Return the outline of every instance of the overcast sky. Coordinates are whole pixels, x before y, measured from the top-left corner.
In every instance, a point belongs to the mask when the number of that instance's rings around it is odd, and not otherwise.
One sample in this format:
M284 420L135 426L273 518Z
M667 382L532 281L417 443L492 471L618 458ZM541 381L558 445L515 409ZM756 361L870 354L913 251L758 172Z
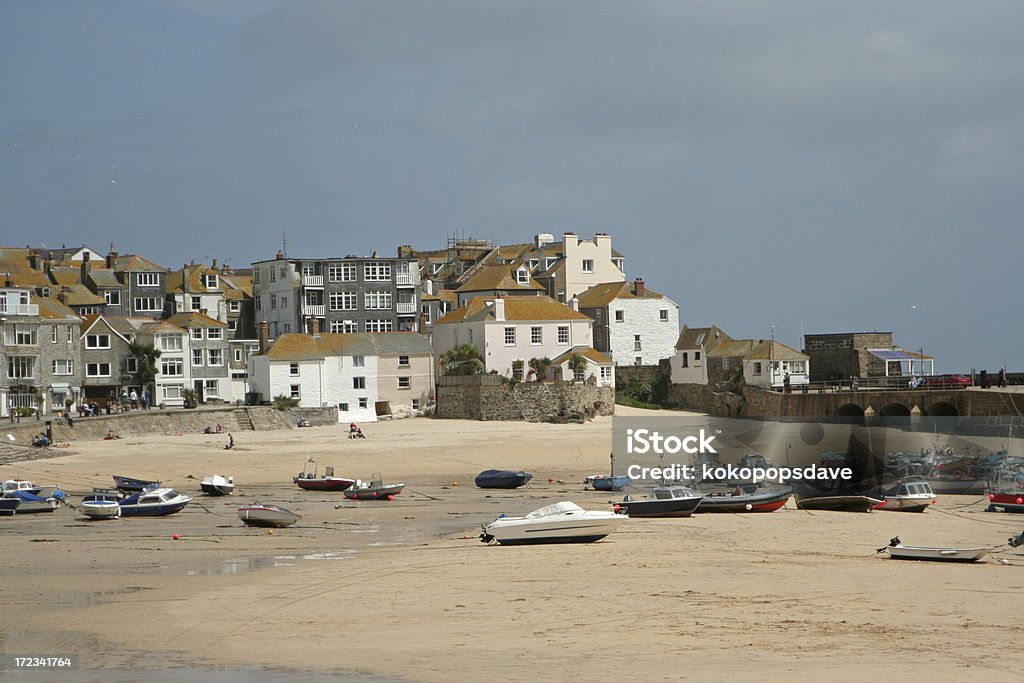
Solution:
M450 233L523 243L539 232L611 233L628 272L676 301L686 325L718 324L734 337L770 337L800 347L801 333L892 330L898 343L936 356L939 371L1024 369L1022 218L1024 211L1024 2L794 2L600 2L592 0L526 2L187 0L3 0L0 4L0 245L87 245L143 255L167 267L216 258L237 266L274 256L286 231L288 256L299 258L394 252L398 244L440 248Z

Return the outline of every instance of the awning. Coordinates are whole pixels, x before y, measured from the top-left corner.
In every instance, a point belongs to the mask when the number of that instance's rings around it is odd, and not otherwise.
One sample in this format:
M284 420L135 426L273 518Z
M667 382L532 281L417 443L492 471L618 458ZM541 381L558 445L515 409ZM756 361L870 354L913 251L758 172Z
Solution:
M918 353L913 353L900 349L867 349L867 352L880 359L888 361L913 361L932 358L929 356Z

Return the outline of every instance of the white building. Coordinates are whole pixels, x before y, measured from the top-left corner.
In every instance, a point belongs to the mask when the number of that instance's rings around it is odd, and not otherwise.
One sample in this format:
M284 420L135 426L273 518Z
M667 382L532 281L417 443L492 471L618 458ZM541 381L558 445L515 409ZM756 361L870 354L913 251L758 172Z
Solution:
M594 348L610 355L616 365L656 365L662 360L673 356L678 336L679 306L667 297L646 287L642 278L631 283L619 281L598 284L579 294L579 311L594 319Z
M732 341L731 337L715 326L706 327L690 328L684 325L675 346L675 351L671 363L671 382L675 384L708 384L708 352L716 347L723 341Z
M672 382L676 384L710 384L735 380L739 368L745 385L766 388L783 389L788 378L791 389L810 382L810 357L776 340L751 339L735 340L716 327L692 328L684 327L677 343L677 350L671 361Z
M433 336L435 353L439 356L449 349L462 344L469 344L478 348L484 361L486 373L495 372L508 378L525 379L530 359L554 359L575 348L585 349L593 347L593 320L574 309L545 296L522 296L503 299L476 298L435 322ZM611 366L611 360L605 362L598 361L597 379L601 378L600 365Z

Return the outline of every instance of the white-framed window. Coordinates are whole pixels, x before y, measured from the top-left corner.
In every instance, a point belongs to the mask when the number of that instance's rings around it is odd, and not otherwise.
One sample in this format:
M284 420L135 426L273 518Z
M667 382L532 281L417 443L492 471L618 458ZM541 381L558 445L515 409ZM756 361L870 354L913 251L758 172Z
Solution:
M218 288L218 275L210 273L204 274L205 286L209 289L214 289Z
M360 355L352 356L352 367L365 367L365 357Z
M531 344L535 345L539 345L543 343L543 331L542 327L538 326L532 326L531 329Z
M202 307L202 300L200 296L190 296L190 311L199 311Z
M136 282L137 286L159 286L159 273L147 273L141 272L137 273Z
M634 351L642 351L641 335L634 335Z
M69 375L73 374L73 361L68 359L58 359L52 361L52 375Z
M110 363L88 363L86 367L86 373L87 377L108 377L111 375L110 370Z
M86 349L110 349L110 334L86 334Z
M81 306L76 309L78 314L83 316L90 315L95 315L100 314L99 307L95 306Z
M358 310L358 296L357 292L351 291L344 291L340 292L331 292L329 295L331 310Z
M351 321L330 321L330 332L335 333L352 334L358 332L358 323Z
M789 365L790 367L790 372L796 374L802 374L806 372L805 365L805 361L791 361Z
M160 334L157 338L159 348L163 351L182 351L182 340L181 335L175 334Z
M269 271L270 281L271 282L276 282L277 277L276 274L276 269L272 266Z
M6 326L5 343L9 345L16 345L21 346L32 345L36 345L37 335L37 327L33 325L17 324Z
M546 257L544 266L545 270L550 270L554 265L557 261L557 258L551 257Z
M420 399L412 399L411 402L411 406L414 411L416 411L420 410L421 406L421 404Z
M410 357L407 355L400 355L398 358L398 363L399 367L410 367Z
M270 301L271 309L276 309L277 307L277 296L275 293L271 293L270 297Z
M192 349L192 366L203 366L203 361L204 355L202 349Z
M207 349L207 365L213 367L222 366L224 362L223 349Z
M232 300L228 302L228 308L229 312L236 313L240 312L241 308L241 302L237 300Z
M289 364L289 376L298 377L300 373L300 368L299 363L295 362Z
M668 309L660 309L659 312L661 322L669 322L669 313Z
M233 348L233 358L235 363L241 363L243 360L243 350L240 348Z
M342 412L348 412L349 410L349 404L347 403L339 403L339 411Z
M176 400L181 398L182 385L164 385L162 388L162 395L164 400Z
M594 273L594 261L591 259L582 259L582 273Z
M366 378L363 376L359 376L357 377L353 377L353 389L366 389Z
M356 279L356 265L352 263L343 263L339 264L328 264L328 282L354 282Z
M203 340L203 328L199 327L194 328L190 328L190 335L192 339L197 340Z
M387 281L392 279L392 269L391 264L384 262L367 262L364 266L364 273L363 277L364 281Z
M360 409L364 409L368 408L368 398L366 397L360 397L358 400L358 404Z
M389 319L387 320L367 320L365 323L365 332L370 333L378 333L391 332L393 328L393 321Z
M35 375L34 372L34 364L35 358L30 356L8 356L8 379L33 379Z
M51 327L51 343L57 343L58 339L58 333L57 326L55 325Z
M634 365L638 365L638 366L643 364L643 360L641 356L636 356L634 360Z
M66 339L67 343L74 343L75 337L75 330L76 330L75 326L69 325L66 331Z
M212 327L207 329L207 339L212 340L223 340L223 328L216 327Z
M369 291L364 293L364 305L366 310L388 310L392 308L392 293L389 291Z
M104 299L108 305L117 306L121 304L121 292L118 290L108 290L104 291Z
M535 271L539 264L539 259L535 258L531 258L528 262L528 266L531 271Z
M161 300L157 297L135 297L134 302L134 310L141 312L155 312L164 310Z
M260 282L260 270L259 268L255 268L254 270L253 268L253 280L254 284L259 284Z
M205 380L204 385L204 392L205 398L219 398L219 381L215 379L212 380Z
M624 310L620 309L616 309L614 313L615 313L615 322L622 323L625 319Z
M612 372L612 368L608 366L600 366L600 377L601 381L606 382L611 380Z
M184 364L182 358L161 358L161 375L170 377L183 376L184 372Z
M516 327L504 327L504 342L505 346L516 346Z
M530 274L529 276L529 271L524 268L516 269L516 275L517 283L524 285L529 284Z
M237 331L237 319L229 319L227 322L227 327L228 331L233 333Z
M407 389L411 388L411 378L407 376L401 376L397 378L398 382L398 389Z
M301 392L299 384L291 384L290 387L290 398L295 399L301 399Z
M559 326L557 329L557 337L559 345L568 345L570 342L569 326Z

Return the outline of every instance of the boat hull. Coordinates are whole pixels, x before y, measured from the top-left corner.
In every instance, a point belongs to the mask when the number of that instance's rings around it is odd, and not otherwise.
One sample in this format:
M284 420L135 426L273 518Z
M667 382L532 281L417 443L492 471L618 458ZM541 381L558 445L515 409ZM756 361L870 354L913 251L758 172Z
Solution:
M354 480L341 478L308 478L294 477L293 482L300 488L304 490L321 491L344 491L350 488L355 482Z
M201 485L201 489L204 494L211 496L221 496L232 495L234 486L232 485L222 485L203 483Z
M989 553L990 548L940 548L905 546L891 546L886 549L892 559L928 561L959 562L963 563L979 561Z
M704 498L699 496L689 499L653 500L624 501L617 504L620 513L637 518L681 518L690 517L698 507Z
M922 512L931 504L932 500L898 499L899 498L886 497L882 502L875 507L876 510L885 511L910 512Z
M810 510L845 512L870 512L881 503L881 499L860 495L834 495L828 496L797 497L797 509Z
M790 489L753 494L731 495L705 495L696 509L697 514L710 513L735 513L758 512L770 512L783 508L792 494Z
M587 543L599 541L615 531L628 516L611 513L601 513L608 516L594 519L583 518L571 521L560 519L549 522L521 524L500 524L500 520L488 526L486 532L502 545L558 544L569 543Z
M188 501L179 503L152 505L121 505L121 515L125 517L146 516L166 516L174 514L181 511L187 506Z
M1001 511L1008 513L1024 513L1024 494L1015 492L1010 493L993 493L989 495L989 502L988 511L992 512Z
M478 488L493 489L512 489L520 487L529 482L534 477L531 473L520 471L490 470L486 470L477 475L475 479L475 484Z
M112 475L115 481L117 489L126 492L139 492L150 486L159 486L160 481L152 481L142 480L116 475Z
M404 484L395 484L393 485L387 485L370 487L352 488L344 490L343 494L346 499L355 500L387 500L389 496L399 495L404 490Z
M120 516L122 507L115 502L97 502L87 502L83 503L79 506L83 515L94 520L103 520L116 518Z
M610 475L606 476L594 476L587 478L593 489L600 491L621 491L631 483L631 478L626 475Z
M240 519L246 526L280 528L290 526L303 517L279 506L255 505L239 507L238 514Z
M0 499L0 516L12 516L16 513L17 509L20 505L21 501L17 499Z

